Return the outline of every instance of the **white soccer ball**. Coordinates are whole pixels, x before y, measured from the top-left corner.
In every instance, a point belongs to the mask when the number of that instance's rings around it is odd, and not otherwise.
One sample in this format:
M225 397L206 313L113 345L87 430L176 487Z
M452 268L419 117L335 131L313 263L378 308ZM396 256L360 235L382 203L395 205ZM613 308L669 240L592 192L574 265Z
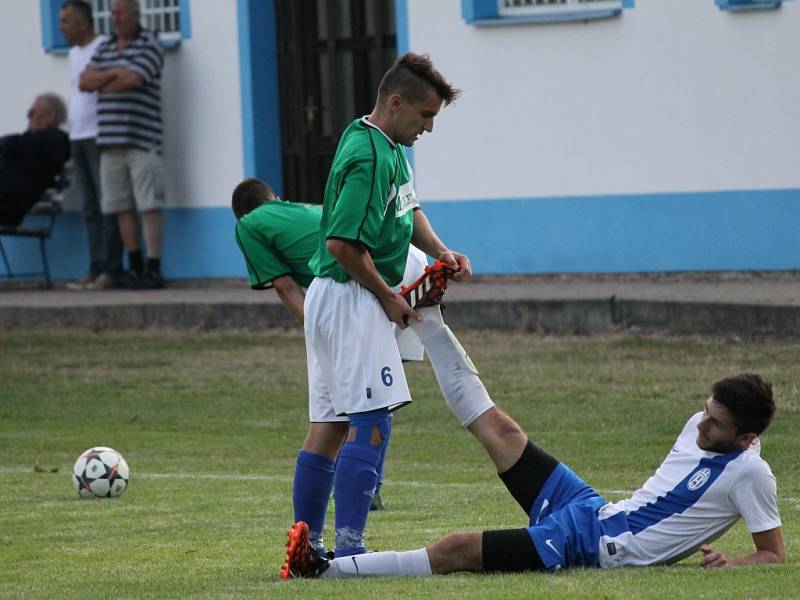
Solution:
M130 476L129 466L123 456L114 449L106 447L93 447L82 453L75 463L73 469L73 482L76 490L81 498L109 498L119 496L127 487Z

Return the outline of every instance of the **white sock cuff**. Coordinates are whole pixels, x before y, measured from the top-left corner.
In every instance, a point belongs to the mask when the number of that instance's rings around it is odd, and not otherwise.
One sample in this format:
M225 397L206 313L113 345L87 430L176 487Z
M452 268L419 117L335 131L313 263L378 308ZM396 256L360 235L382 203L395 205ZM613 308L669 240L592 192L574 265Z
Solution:
M415 576L427 576L432 575L431 569L426 548L422 548L417 550L409 551L398 553L398 557L401 571L404 574Z

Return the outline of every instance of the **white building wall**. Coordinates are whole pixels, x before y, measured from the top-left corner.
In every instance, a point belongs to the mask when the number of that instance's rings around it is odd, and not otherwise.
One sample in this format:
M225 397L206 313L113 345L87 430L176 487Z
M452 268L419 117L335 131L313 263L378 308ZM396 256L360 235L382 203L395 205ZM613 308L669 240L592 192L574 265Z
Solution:
M192 36L175 49L167 50L162 82L164 107L165 139L164 152L168 183L168 202L171 207L228 206L231 188L242 178L243 168L237 18L236 2L194 1L191 6ZM0 135L22 131L27 127L26 112L36 93L55 90L66 98L68 94L68 68L66 55L46 54L43 49L41 31L40 2L32 0L2 0L0 11L0 35L4 50L0 55L0 81L2 85L0 120Z
M439 69L465 93L454 106L444 109L437 118L435 135L423 137L414 149L418 193L422 199L476 199L784 188L800 188L800 69L800 2L787 1L780 10L734 14L718 10L713 0L639 0L619 18L585 23L475 27L461 19L459 0L408 0L409 49L430 53Z

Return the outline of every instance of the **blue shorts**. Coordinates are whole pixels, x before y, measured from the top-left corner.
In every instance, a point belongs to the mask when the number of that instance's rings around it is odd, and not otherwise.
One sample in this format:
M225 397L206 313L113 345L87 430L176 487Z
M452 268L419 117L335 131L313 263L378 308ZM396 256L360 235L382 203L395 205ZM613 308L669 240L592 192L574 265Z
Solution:
M597 515L600 509L607 501L564 464L560 463L550 475L542 488L533 505L530 516L530 526L526 528L546 569L551 570L578 566L591 567L599 567L599 542L601 533Z

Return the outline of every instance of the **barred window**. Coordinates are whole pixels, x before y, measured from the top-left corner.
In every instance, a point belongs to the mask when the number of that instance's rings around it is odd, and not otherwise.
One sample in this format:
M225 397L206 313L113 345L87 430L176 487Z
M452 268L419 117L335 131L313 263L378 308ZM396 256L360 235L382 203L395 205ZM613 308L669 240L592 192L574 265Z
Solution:
M555 23L569 21L588 21L611 18L620 16L624 9L634 9L635 0L461 0L461 15L467 23L477 26L510 25L525 23Z
M583 11L608 10L618 11L622 9L622 0L498 0L498 12L501 17L509 17L533 15L556 14L560 12L577 13Z
M159 38L163 42L174 42L181 39L181 0L140 0L141 20L144 27L157 33ZM109 35L112 33L111 18L111 8L112 0L91 0L94 16L95 28L98 33Z

